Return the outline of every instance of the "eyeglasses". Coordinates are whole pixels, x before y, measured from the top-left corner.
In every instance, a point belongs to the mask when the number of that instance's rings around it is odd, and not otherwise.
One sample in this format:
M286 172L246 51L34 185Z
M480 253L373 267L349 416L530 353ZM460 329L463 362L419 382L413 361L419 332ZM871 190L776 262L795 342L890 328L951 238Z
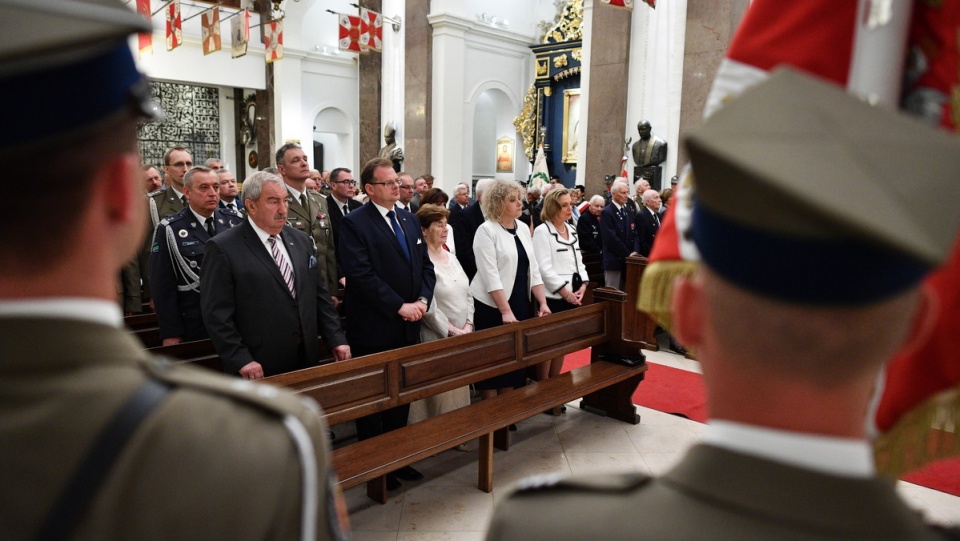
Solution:
M398 180L393 180L395 181L375 182L368 182L367 185L382 185L386 186L393 185L400 185L401 182Z
M402 185L401 183L400 187L401 189L408 190L413 190L415 186L411 185Z
M337 184L343 184L351 186L355 186L357 184L356 181L352 180L344 180L340 181L332 181L332 183Z
M193 166L193 163L188 161L189 162L178 162L170 165L170 166L175 167L182 168L180 167L185 167L189 168Z

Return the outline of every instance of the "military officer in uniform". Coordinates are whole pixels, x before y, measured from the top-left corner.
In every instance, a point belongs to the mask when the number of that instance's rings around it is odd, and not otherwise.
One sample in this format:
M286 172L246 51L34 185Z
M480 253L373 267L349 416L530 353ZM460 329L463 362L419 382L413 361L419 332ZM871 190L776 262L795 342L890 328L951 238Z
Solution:
M261 386L154 358L123 328L121 311L115 302L115 280L122 265L136 255L148 223L136 140L138 119L152 112L147 82L137 70L127 37L136 32L153 32L150 24L119 0L67 0L24 2L0 0L0 105L5 129L0 134L0 156L5 162L0 181L6 188L21 183L38 163L56 163L72 173L47 178L44 185L58 196L45 204L59 219L23 235L25 226L35 221L35 207L14 204L0 216L0 356L5 371L0 388L0 539L150 540L207 538L238 539L340 539L342 530L331 480L330 452L324 423L315 405L279 388ZM61 81L71 81L69 92L50 93Z
M316 192L306 189L306 181L310 176L309 161L299 144L287 143L280 147L276 154L276 163L281 176L287 187L289 208L288 217L289 225L311 236L315 242L318 260L331 295L335 295L340 288L338 282L335 249L335 241L332 229L330 215L325 197Z
M960 139L924 126L898 113L865 104L834 85L783 69L723 108L685 140L696 175L696 196L690 232L702 259L697 275L678 279L673 289L673 333L698 352L708 393L711 417L702 438L674 468L655 480L639 473L545 482L524 487L499 502L487 539L956 539L957 534L931 528L899 498L892 479L878 478L864 424L869 402L882 366L894 352L923 343L938 302L920 280L944 259L955 240L960 219L954 203L960 196ZM867 194L896 194L908 170L924 185L923 197L863 197ZM812 175L809 160L798 159L797 146L831 152ZM888 151L901 140L920 150L908 157Z
M157 229L152 246L150 258L153 296L161 340L164 346L209 338L201 317L200 300L200 275L205 245L216 234L241 224L242 220L235 212L219 208L219 193L218 174L206 167L194 167L184 175L184 186L188 207L162 220Z

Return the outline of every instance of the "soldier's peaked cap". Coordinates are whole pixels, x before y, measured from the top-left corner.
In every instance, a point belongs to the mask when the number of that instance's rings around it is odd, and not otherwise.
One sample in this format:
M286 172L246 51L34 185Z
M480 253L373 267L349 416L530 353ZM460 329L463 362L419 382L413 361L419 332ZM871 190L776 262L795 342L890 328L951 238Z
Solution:
M834 85L784 67L715 114L685 140L694 167L696 191L692 232L704 262L713 270L746 290L798 303L856 305L883 299L916 284L931 268L941 262L955 241L960 220L960 138L927 126L898 112L868 105Z
M56 140L82 131L123 113L132 113L157 118L161 112L149 99L149 86L136 68L127 39L134 32L152 32L150 22L117 0L0 0L0 103L2 108L4 130L0 131L0 149L6 150L23 145Z

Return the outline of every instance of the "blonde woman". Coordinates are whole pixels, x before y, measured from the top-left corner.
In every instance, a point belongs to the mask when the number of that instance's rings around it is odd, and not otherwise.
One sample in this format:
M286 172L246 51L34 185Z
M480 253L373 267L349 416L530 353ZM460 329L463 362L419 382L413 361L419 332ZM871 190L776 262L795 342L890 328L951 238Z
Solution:
M515 181L496 180L486 187L481 202L486 219L476 232L473 245L477 271L470 288L475 302L475 328L479 330L517 322L531 317L549 314L543 283L533 249L532 238L526 225L518 221L523 209L523 190ZM487 398L525 385L525 370L518 371L479 382L476 386L482 397ZM531 295L535 300L537 309L531 310Z
M567 189L552 190L544 200L541 215L542 223L535 229L533 237L534 251L544 285L546 300L551 312L556 313L581 305L588 281L588 274L584 266L579 246L578 236L574 227L567 222L572 217L572 198ZM542 363L538 368L538 375L541 380L558 375L562 367L563 356Z

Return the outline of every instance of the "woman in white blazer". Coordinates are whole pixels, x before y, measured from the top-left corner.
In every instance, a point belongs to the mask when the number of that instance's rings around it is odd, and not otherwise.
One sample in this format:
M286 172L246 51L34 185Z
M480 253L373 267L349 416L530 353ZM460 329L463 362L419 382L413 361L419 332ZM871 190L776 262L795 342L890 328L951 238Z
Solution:
M535 229L533 237L534 250L543 282L548 306L553 313L570 309L580 305L587 287L588 275L583 263L575 227L568 223L572 215L572 198L567 189L554 189L544 199L541 215L542 223ZM563 356L545 362L538 366L538 375L540 380L558 375L562 367Z
M521 321L530 317L550 314L537 261L534 255L532 240L527 226L516 219L522 214L523 189L514 181L496 180L485 189L481 203L486 219L476 232L473 247L478 272L473 279L470 290L475 302L474 327L478 330ZM525 370L518 371L479 382L475 385L482 397L486 398L525 385ZM535 299L538 307L535 311L531 309L531 294Z

